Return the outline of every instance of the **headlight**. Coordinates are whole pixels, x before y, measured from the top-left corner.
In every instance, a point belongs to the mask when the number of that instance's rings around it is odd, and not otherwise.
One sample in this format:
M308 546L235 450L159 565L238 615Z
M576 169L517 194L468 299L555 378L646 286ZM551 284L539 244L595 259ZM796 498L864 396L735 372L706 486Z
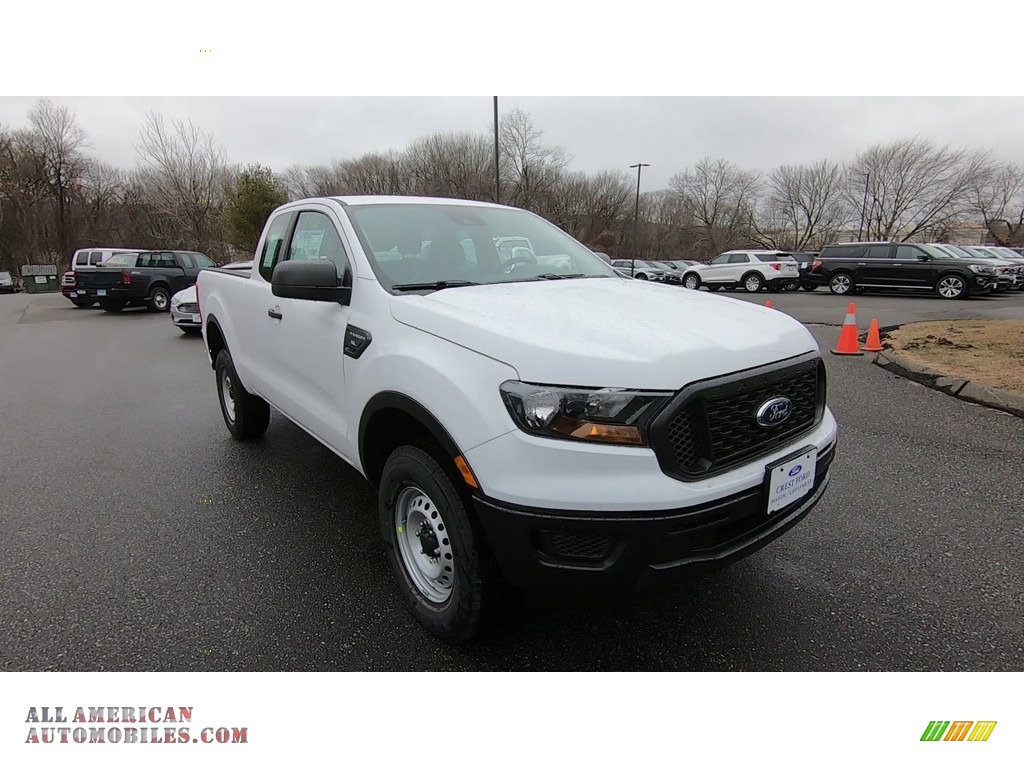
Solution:
M653 392L618 389L581 389L529 384L517 381L505 381L500 388L501 396L513 419L522 431L541 436L594 442L633 445L646 445L646 426L650 419L672 396L673 392Z
M980 274L993 274L995 273L993 268L988 266L971 264L973 265L966 265L974 272Z

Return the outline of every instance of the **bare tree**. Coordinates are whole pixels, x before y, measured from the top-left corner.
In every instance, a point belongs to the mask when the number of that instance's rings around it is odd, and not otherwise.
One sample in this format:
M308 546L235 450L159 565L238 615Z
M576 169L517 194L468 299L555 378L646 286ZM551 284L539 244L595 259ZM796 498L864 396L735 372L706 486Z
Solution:
M493 199L493 149L482 134L463 133L436 133L413 141L405 151L403 167L409 181L409 191L416 194L469 199Z
M499 128L499 143L502 162L501 177L507 180L508 192L502 196L515 205L531 209L538 199L549 193L570 160L562 148L546 146L543 142L543 131L535 127L529 114L517 107L502 119ZM490 168L493 174L493 160Z
M57 105L46 99L41 99L28 113L29 122L38 139L38 151L42 160L50 193L55 203L55 213L57 233L57 247L60 254L67 255L70 237L68 222L71 191L84 167L84 159L80 151L86 144L85 133L67 107Z
M1024 245L1024 168L1014 164L1005 164L1000 166L992 165L975 178L970 190L972 207L980 215L989 235L1002 245L1017 246Z
M824 160L812 165L782 165L768 174L766 195L755 221L754 240L768 248L802 250L823 245L827 241L833 240L849 218L845 177L842 168L836 163Z
M203 250L221 250L222 238L221 219L226 166L223 152L212 136L191 123L175 122L168 128L161 116L150 113L142 127L137 152L141 164L140 178L158 215L166 217L177 225L176 245Z
M858 155L848 172L847 201L859 214L863 235L869 239L906 241L926 231L951 226L969 215L971 190L988 167L987 154L952 148L948 146L937 147L927 140L913 138L875 146Z
M723 159L705 158L692 168L675 175L669 183L691 218L697 247L706 255L714 255L749 240L751 232L753 215L760 189L760 174L744 170Z

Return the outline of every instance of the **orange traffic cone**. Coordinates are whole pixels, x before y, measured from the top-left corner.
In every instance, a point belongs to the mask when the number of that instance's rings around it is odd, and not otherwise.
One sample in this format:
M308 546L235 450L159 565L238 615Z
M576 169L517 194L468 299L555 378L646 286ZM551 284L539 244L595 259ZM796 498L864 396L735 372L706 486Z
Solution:
M770 299L767 299L764 305L767 308L771 308L773 307L772 303Z
M841 355L863 355L863 353L859 348L858 331L857 322L855 316L855 305L852 301L848 307L847 313L841 331L837 348L830 351L834 354Z
M873 318L870 322L869 329L866 342L862 349L867 352L880 352L884 350L880 338L880 332L877 319Z

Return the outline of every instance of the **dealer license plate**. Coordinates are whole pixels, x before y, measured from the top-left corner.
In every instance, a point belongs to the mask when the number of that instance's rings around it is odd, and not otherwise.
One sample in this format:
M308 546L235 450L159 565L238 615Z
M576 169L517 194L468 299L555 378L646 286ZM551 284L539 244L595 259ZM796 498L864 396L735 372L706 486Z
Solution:
M803 453L768 468L768 494L767 513L771 514L807 496L813 488L815 477L817 449L812 448Z
M97 296L105 296L106 294L106 290L104 289L99 289L95 292Z

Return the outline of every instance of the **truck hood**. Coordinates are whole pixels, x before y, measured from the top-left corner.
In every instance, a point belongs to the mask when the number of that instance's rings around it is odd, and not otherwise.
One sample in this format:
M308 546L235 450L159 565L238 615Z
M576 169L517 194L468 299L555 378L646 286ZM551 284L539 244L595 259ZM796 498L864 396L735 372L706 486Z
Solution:
M819 349L815 339L801 324L784 313L755 304L671 286L621 279L573 279L450 288L423 295L395 296L391 303L393 317L399 322L473 350L514 367L523 381L593 387L620 387L674 390L690 382L766 364Z

